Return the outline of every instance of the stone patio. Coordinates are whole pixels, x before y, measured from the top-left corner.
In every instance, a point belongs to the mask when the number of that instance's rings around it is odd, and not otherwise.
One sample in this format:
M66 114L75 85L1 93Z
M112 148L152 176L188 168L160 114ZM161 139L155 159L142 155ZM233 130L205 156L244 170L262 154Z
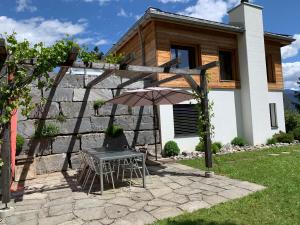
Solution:
M88 195L80 189L76 182L76 171L69 171L65 173L55 173L47 175L41 175L36 179L26 182L24 192L18 192L14 194L14 203L11 204L15 207L14 215L6 218L0 224L13 224L32 225L36 224L47 225L57 224L72 225L90 224L137 225L150 224L157 220L176 216L186 212L192 212L199 209L211 207L211 206L234 199L243 197L257 191L264 189L264 187L253 183L239 181L216 175L212 178L203 178L203 172L189 167L174 163L162 166L149 168L153 175L147 179L147 189L142 188L138 180L135 180L135 184L129 190L129 187L119 187L115 190L107 189L102 196L97 192Z

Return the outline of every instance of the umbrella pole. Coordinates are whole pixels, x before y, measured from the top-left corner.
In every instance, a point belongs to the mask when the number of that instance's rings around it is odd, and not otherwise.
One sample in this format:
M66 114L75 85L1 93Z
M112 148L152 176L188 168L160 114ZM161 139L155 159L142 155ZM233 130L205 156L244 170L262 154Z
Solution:
M153 101L153 115L154 113L153 118L154 135L155 149L155 158L156 162L158 160L157 153L157 142L156 144L157 140L157 136L156 127L157 123L156 121L157 117L156 119L157 113L157 108L155 104L154 103Z

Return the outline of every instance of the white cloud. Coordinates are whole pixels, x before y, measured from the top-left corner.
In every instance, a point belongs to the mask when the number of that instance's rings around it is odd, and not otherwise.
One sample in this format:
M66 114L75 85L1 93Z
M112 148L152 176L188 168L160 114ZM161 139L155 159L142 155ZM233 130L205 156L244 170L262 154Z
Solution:
M124 17L128 17L128 15L124 9L122 7L121 9L117 14L117 16Z
M299 85L297 83L298 79L300 76L300 62L293 62L291 63L283 63L284 84L284 85L286 89L299 89Z
M190 6L178 13L185 15L198 18L221 22L227 14L227 11L236 5L240 3L240 0L197 0L196 4ZM253 3L253 0L249 1ZM167 1L169 0L164 0Z
M41 17L35 17L30 19L24 20L17 20L4 16L0 16L0 34L7 32L9 35L13 32L17 32L17 39L20 40L26 39L32 42L32 43L43 42L47 45L49 45L53 43L57 40L64 38L67 34L73 36L80 34L84 32L87 25L86 23L74 23L67 21L61 21L57 19L47 20Z
M99 46L104 45L105 45L109 43L109 41L105 39L101 39L97 41L95 43L93 43L97 46L101 45Z
M158 2L160 2L164 4L169 3L186 3L190 1L188 0L158 0Z
M300 51L300 34L296 34L295 33L294 38L297 40L291 44L291 45L283 47L281 50L282 58L285 59L296 56Z
M33 12L37 10L37 7L32 5L30 4L32 4L31 0L17 0L16 3L17 4L16 9L17 12L21 12L28 11Z
M98 2L100 6L101 4L101 6L104 5L106 3L110 2L112 0L84 0L84 2Z

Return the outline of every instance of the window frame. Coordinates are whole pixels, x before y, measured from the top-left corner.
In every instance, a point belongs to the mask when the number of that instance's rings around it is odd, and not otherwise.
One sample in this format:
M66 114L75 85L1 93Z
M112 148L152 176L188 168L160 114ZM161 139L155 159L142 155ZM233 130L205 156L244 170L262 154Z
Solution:
M192 58L193 58L194 62L194 67L189 69L193 69L195 68L199 65L201 65L201 60L199 60L199 47L197 45L193 45L184 43L183 43L174 42L170 43L170 60L172 60L172 49L176 47L178 48L176 49L187 50L193 50L194 57L189 56L189 61ZM190 61L189 63L189 67L191 66ZM175 67L178 68L178 66Z
M270 121L271 129L278 129L278 120L277 111L277 107L276 103L269 103L269 109L270 117ZM274 116L274 120L275 124L273 124L273 116ZM271 107L274 106L273 108ZM274 112L274 115L273 114Z
M232 79L226 80L228 79L222 79L221 76L221 65L219 68L219 81L222 82L229 82L236 81L238 80L237 71L238 73L237 64L238 62L237 57L237 53L236 49L232 49L220 48L218 50L218 59L220 62L220 53L221 51L226 52L230 52L232 57L232 63L231 61L232 71Z

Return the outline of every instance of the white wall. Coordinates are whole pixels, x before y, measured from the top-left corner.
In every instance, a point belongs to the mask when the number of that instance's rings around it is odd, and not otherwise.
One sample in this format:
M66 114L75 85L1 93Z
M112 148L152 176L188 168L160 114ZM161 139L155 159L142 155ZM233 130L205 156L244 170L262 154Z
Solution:
M279 91L273 91L275 92L270 92L268 93L269 103L275 103L276 105L277 115L278 129L272 129L271 132L272 135L281 131L285 132L286 131L285 126L284 108L283 97L283 92Z
M225 144L230 142L234 137L242 135L242 120L240 98L240 90L212 90L209 94L209 98L213 103L213 110L214 116L211 121L215 128L215 134L213 138L214 141L219 141ZM199 142L199 136L183 137L175 137L174 129L173 106L171 105L163 105L159 106L159 110L160 124L161 134L162 148L166 142L172 140L176 141L182 151L194 151L195 147ZM189 104L190 101L186 102L181 103L183 104ZM191 101L192 105L196 103L195 101Z

